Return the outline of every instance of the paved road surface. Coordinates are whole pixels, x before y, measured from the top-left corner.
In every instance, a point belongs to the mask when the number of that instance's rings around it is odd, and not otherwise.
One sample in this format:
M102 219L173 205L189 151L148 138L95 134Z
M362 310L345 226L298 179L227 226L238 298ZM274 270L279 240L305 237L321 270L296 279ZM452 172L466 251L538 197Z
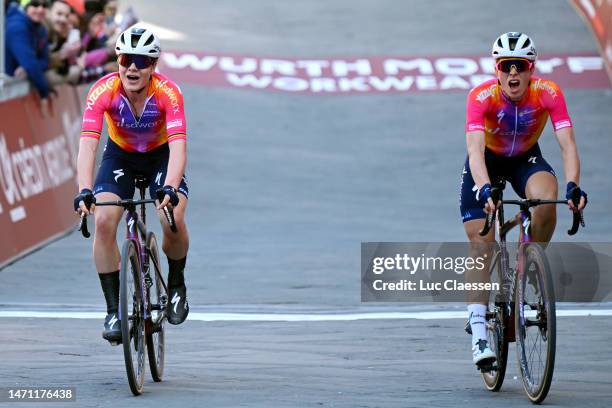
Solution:
M274 93L184 85L189 125L190 232L192 238L188 274L190 300L195 312L286 313L330 313L416 310L441 306L376 306L359 304L359 253L361 241L457 241L465 239L457 210L459 174L465 154L463 129L465 93L321 96ZM138 401L131 398L122 366L121 350L104 344L100 336L103 301L92 266L89 242L73 234L0 272L0 310L98 311L101 319L1 318L0 345L3 351L0 369L0 386L61 384L77 386L78 407L156 403L171 407L206 406L322 406L371 407L440 406L528 406L513 364L501 394L485 392L477 372L471 365L468 338L462 331L463 319L282 322L191 321L169 331L166 381L160 384L147 383L145 395ZM520 29L531 34L542 52L596 52L595 41L569 4L561 1L461 2L389 1L244 1L168 2L132 1L143 20L187 35L185 40L163 42L166 49L198 50L242 55L319 57L381 55L487 54L492 40L503 30ZM547 402L552 406L604 407L612 400L610 317L560 317L558 358L552 390ZM583 184L589 191L588 227L578 237L584 241L611 241L612 182L609 172L612 91L606 89L566 91L583 163ZM562 168L557 144L549 129L542 139L543 152L557 170ZM563 240L569 216L561 216L555 240ZM610 306L568 305L577 310Z

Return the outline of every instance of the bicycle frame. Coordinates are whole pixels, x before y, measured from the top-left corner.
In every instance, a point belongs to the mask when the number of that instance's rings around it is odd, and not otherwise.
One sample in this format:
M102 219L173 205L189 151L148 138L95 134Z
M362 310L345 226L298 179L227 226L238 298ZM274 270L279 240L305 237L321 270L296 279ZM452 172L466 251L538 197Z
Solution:
M148 286L145 288L148 284L148 280L150 280L149 256L142 243L146 240L147 231L145 223L146 217L145 206L146 200L144 200L145 190L139 186L141 203L140 202L142 220L139 219L139 215L136 209L136 204L129 204L125 207L126 211L125 219L126 225L126 239L134 242L138 256L140 269L138 274L139 278L141 297L143 304L143 319L148 322L149 316L149 299L147 295ZM154 202L153 199L148 201ZM156 265L157 269L160 266ZM119 316L120 320L123 317Z

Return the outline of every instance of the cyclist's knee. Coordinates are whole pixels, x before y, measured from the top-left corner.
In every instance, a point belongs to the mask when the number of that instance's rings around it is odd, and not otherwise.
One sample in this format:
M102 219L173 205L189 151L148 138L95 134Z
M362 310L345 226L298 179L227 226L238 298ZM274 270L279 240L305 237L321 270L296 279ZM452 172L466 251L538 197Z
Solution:
M484 224L485 219L476 219L467 221L463 224L466 234L468 238L471 243L489 243L495 241L495 230L493 227L486 236L480 236L479 232L482 228Z
M525 188L525 193L528 199L542 199L553 200L557 199L558 189L557 180L555 176L548 172L542 171L532 174L527 181Z
M120 219L113 213L109 211L101 211L97 210L95 214L95 233L97 238L104 240L115 240L118 224Z

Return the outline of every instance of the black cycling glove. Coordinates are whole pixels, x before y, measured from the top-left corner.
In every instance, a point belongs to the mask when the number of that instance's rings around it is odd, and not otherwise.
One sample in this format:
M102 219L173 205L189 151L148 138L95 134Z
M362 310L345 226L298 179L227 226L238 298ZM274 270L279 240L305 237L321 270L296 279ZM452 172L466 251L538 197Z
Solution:
M575 196L578 200L578 202L573 203L577 206L579 202L579 197L584 197L585 199L585 208L588 201L587 193L581 189L575 182L571 181L567 183L567 187L566 198L568 200L573 200Z
M80 207L80 202L82 201L84 202L87 209L89 209L93 203L94 205L96 201L95 197L90 189L82 189L80 193L74 198L74 210L77 211Z
M177 190L173 187L169 185L167 185L162 188L161 188L156 191L156 195L161 204L162 200L163 201L165 195L168 195L170 198L170 204L173 206L177 206L179 202L179 198L177 192Z

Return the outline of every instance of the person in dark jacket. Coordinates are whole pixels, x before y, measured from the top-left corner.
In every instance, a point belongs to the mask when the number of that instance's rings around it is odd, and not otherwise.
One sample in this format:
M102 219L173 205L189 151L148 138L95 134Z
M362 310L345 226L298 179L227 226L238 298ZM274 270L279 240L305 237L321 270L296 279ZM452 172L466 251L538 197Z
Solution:
M41 98L41 106L46 114L50 88L45 76L45 71L48 67L49 62L47 30L43 23L45 18L47 3L43 0L21 0L21 7L14 4L8 8L6 17L5 44L6 55L5 68L7 74L13 76L24 72L37 90Z

